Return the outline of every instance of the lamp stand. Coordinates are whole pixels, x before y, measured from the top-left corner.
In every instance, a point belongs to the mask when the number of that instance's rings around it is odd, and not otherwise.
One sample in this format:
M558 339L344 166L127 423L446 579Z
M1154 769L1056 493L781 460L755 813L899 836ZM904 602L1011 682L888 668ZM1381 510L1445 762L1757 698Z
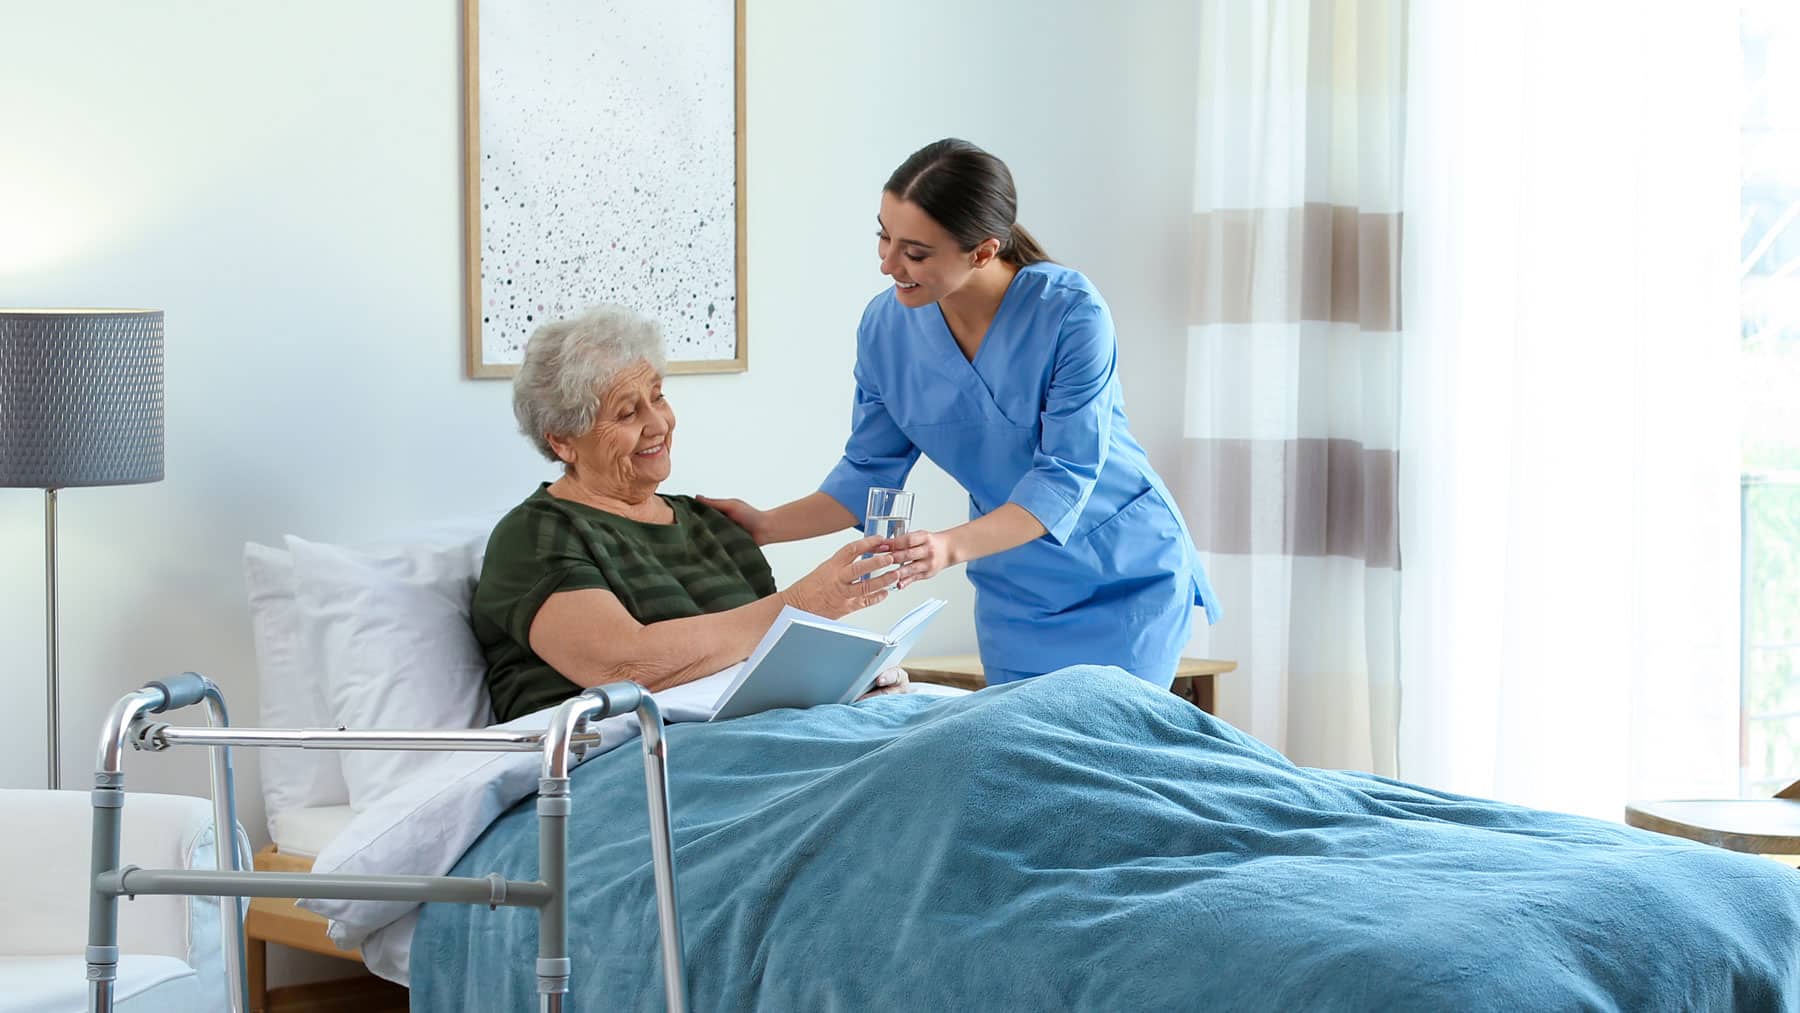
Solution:
M59 631L57 503L61 489L152 483L164 478L164 315L161 310L90 308L0 308L0 488L44 490L46 731L47 787L60 789L61 701L59 677Z
M58 490L49 487L45 492L45 570L46 592L46 674L47 718L46 732L47 746L47 784L51 790L60 789L60 745L59 741L60 715L58 648L56 505Z

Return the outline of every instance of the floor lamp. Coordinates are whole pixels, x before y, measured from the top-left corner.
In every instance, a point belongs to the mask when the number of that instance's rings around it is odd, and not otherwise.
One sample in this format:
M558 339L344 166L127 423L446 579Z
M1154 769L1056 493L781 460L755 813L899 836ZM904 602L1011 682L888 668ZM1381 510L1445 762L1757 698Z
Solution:
M164 468L163 312L132 309L0 309L0 487L44 489L45 501L46 687L47 786L60 788L60 697L58 662L56 495L63 488L160 482Z

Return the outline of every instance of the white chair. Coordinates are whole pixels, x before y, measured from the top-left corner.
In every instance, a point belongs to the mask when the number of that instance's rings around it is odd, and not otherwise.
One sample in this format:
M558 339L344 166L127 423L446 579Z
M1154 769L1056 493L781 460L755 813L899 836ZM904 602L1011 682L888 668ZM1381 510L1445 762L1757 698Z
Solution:
M0 1012L78 1013L87 1009L86 960L92 812L86 791L0 789L0 865L9 881L0 915ZM116 1002L117 1013L202 1013L229 1008L216 897L142 896L120 902ZM122 823L121 862L151 868L215 869L211 803L202 798L127 791ZM248 848L239 834L240 852Z

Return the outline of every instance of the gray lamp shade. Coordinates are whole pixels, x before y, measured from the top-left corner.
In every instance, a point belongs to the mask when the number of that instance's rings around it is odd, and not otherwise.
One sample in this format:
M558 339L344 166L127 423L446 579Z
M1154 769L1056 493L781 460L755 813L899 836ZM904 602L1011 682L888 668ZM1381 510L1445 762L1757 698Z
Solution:
M163 312L131 309L0 309L0 486L47 489L156 482L164 475Z

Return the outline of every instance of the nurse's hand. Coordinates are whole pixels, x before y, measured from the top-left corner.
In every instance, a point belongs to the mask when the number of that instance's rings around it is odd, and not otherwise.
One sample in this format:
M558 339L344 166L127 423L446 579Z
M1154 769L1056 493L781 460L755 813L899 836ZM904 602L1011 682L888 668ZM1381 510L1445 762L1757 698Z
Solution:
M894 572L896 576L896 589L902 589L917 581L928 579L954 563L948 538L942 532L912 531L892 541L891 554L900 566Z
M696 496L696 500L721 512L752 536L753 540L759 545L768 544L770 532L768 512L760 510L737 498L717 499L705 496Z

